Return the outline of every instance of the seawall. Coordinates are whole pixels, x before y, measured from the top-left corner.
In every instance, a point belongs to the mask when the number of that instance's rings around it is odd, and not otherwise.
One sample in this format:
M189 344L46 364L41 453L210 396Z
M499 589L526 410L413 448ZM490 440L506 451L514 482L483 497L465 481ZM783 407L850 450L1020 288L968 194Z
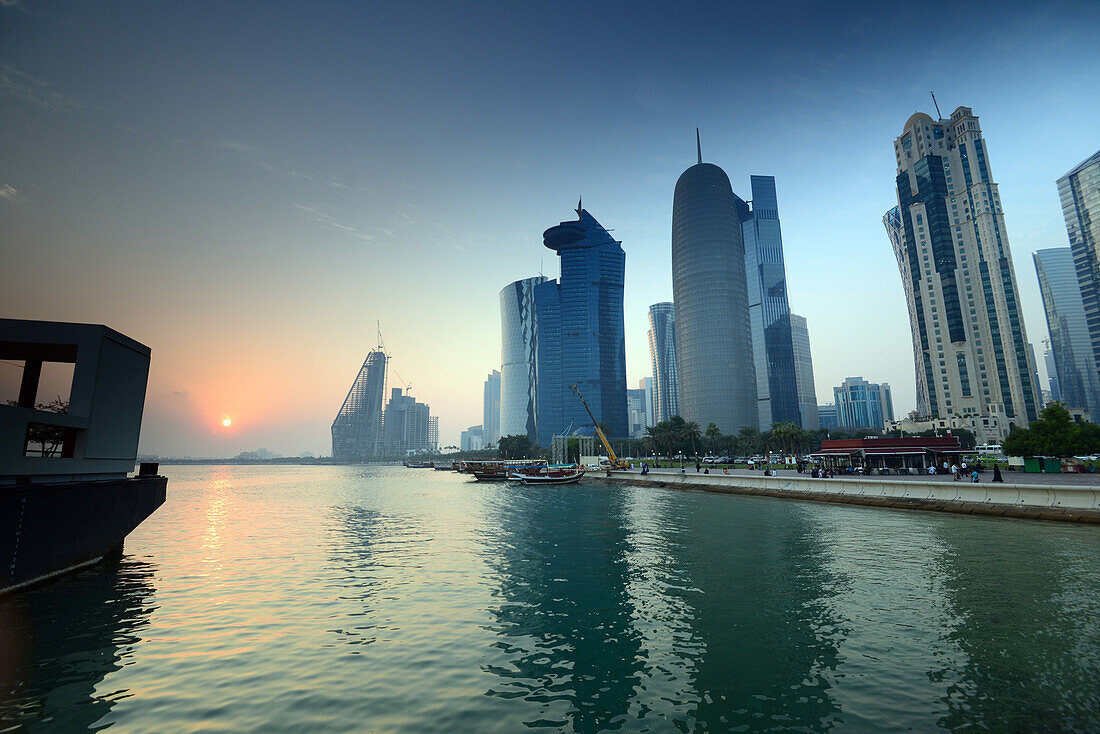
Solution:
M783 476L776 477L708 474L651 473L643 477L639 472L612 471L600 480L612 483L673 488L909 509L1100 524L1100 487L1053 485L915 481L881 478L843 478L823 479Z

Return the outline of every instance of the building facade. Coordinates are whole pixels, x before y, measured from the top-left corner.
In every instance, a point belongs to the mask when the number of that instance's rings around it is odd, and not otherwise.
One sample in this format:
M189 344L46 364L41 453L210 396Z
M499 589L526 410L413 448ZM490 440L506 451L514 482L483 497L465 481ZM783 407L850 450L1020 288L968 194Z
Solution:
M888 383L869 383L861 377L851 377L833 389L837 419L837 427L842 428L871 428L882 431L886 421L893 421L894 417L891 392Z
M1060 386L1057 374L1057 368L1052 349L1051 344L1049 339L1043 340L1044 348L1044 360L1045 368L1047 373L1050 397L1050 401L1061 401L1061 393Z
M626 437L629 431L626 397L624 302L625 254L621 246L586 210L578 205L578 220L561 223L544 231L544 245L557 253L560 259L560 279L537 284L534 289L538 337L537 433L539 445L549 446L554 435L588 428L592 422L579 398L570 389L576 384L597 419L611 437Z
M824 429L834 429L838 427L837 405L831 404L818 405L819 428Z
M404 394L403 388L392 388L391 397L386 406L383 419L384 453L390 456L433 450L431 438L431 419L429 406L418 402L412 396Z
M516 280L500 291L502 342L502 356L499 436L525 435L533 442L537 440L538 411L537 405L538 365L537 359L538 329L535 305L535 286L548 280L542 276Z
M331 427L333 458L338 461L361 461L382 455L382 429L383 421L382 404L386 380L387 356L380 347L367 355Z
M1100 150L1058 180L1058 189L1082 299L1090 341L1093 362L1091 370L1092 374L1100 373Z
M704 162L700 161L686 170L677 181L674 194L672 232L672 263L680 416L705 427L713 421L724 434L735 434L744 426L759 427L758 400L750 320L742 223L750 216L747 204L733 193L727 174L718 166Z
M883 220L895 250L909 307L917 375L918 412L934 418L956 415L1003 419L1006 425L1024 427L1038 416L1039 394L1027 348L1028 341L1019 305L1019 296L997 184L993 181L986 147L977 118L968 107L958 107L948 119L933 120L927 113L912 114L895 143L898 208L887 213Z
M655 400L655 381L653 377L644 377L639 382L639 389L644 389L646 397L647 427L656 424L657 410Z
M502 373L494 369L487 377L483 384L483 428L485 439L487 445L494 445L498 442L501 435L500 430L501 402L501 385Z
M1051 373L1048 365L1048 377L1057 376L1058 397L1067 407L1084 408L1092 415L1100 415L1100 378L1093 358L1091 340L1072 250L1067 247L1038 250L1033 256L1045 312L1055 372Z
M816 400L816 391L814 381L812 359L806 318L792 313L790 318L799 411L801 419L800 425L806 430L817 430L819 426L818 408Z
M652 415L652 424L668 420L679 413L679 388L676 346L674 304L669 301L650 305L648 338L652 368L655 411Z
M627 397L629 432L630 438L643 438L646 434L646 429L649 424L646 406L647 400L645 388L627 389Z
M460 450L464 452L477 451L485 448L485 443L482 424L468 428L460 432Z
M761 428L765 429L778 422L791 422L802 427L799 402L790 313L787 294L783 249L774 176L754 176L750 180L752 197L748 217L742 224L753 348L758 396L758 415Z

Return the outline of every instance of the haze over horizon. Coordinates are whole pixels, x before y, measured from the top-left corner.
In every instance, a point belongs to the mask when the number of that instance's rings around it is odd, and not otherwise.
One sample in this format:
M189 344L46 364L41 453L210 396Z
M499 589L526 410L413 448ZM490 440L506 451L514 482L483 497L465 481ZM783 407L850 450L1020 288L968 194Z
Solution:
M1100 4L931 3L903 7L787 2L744 10L717 2L667 9L629 4L500 5L479 12L444 2L364 6L122 2L105 5L5 0L0 5L0 314L6 317L105 323L153 348L140 452L169 456L226 456L261 447L289 455L330 453L329 427L380 326L395 370L440 419L441 445L457 444L460 430L481 422L482 380L500 365L499 291L511 281L540 273L557 277L556 256L541 245L542 231L572 216L578 197L626 250L626 341L628 387L650 373L646 313L652 303L671 299L670 246L673 186L695 159L695 127L701 128L703 159L723 167L738 194L747 198L751 173L776 176L791 310L808 318L818 402L832 402L831 388L850 375L890 383L898 416L915 407L912 347L903 289L881 217L895 202L893 141L913 112L934 113L932 90L945 117L960 104L979 115L1005 214L1027 329L1045 383L1041 341L1048 335L1030 253L1068 244L1055 180L1099 148Z

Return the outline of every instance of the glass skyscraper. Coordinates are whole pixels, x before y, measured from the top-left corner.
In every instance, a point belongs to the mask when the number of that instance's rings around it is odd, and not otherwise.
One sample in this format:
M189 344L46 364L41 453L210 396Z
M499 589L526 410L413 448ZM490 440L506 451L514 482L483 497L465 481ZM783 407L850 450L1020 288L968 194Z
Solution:
M1100 378L1095 367L1087 321L1071 247L1038 250L1033 256L1046 316L1050 340L1050 347L1055 365L1059 398L1068 408L1086 408L1094 419L1100 417Z
M650 327L648 337L655 395L656 414L650 418L650 425L665 421L679 414L679 387L677 369L674 304L669 301L650 305L649 314Z
M501 396L501 381L502 375L500 371L494 370L489 373L483 384L483 431L486 443L495 445L499 440L500 434Z
M806 318L792 313L790 316L799 409L801 418L801 426L807 430L818 430L819 420L807 323Z
M768 429L773 423L787 421L802 426L799 405L789 307L787 295L782 241L774 177L753 175L751 179L751 211L742 225L747 273L748 293L758 397L759 422L762 429Z
M883 430L885 421L894 419L892 397L888 383L869 383L861 377L849 377L841 385L833 388L838 428L858 428L865 427Z
M918 411L926 417L946 418L954 415L1000 427L1005 433L1014 425L1023 427L1036 418L1039 402L1033 360L1028 357L1026 332L1019 305L1019 296L997 184L993 180L978 119L968 107L958 107L948 119L935 120L922 112L910 116L895 144L898 207L883 218L896 254L909 308L915 354Z
M626 398L624 303L625 254L621 246L585 209L577 207L578 220L561 223L544 231L544 245L558 253L560 260L560 279L548 281L535 286L535 303L538 329L538 444L549 447L554 434L590 429L591 420L580 400L572 393L571 386L576 384L609 437L626 437L629 431Z
M697 422L703 430L712 422L725 434L736 433L741 427L759 425L755 368L750 320L742 223L750 216L747 204L733 193L728 177L720 167L700 160L679 177L674 192L672 232L672 265L680 413L685 420Z
M535 286L548 280L542 276L516 280L500 291L502 342L502 357L499 436L526 435L531 441L536 441L538 420L537 403L538 368L537 358L538 328L535 306Z
M1083 305L1090 340L1093 363L1091 370L1092 374L1100 373L1100 150L1058 180L1058 187ZM1094 412L1092 416L1093 421L1100 420Z
M380 347L368 354L331 427L333 458L339 461L360 461L382 455L382 405L386 376L387 356Z

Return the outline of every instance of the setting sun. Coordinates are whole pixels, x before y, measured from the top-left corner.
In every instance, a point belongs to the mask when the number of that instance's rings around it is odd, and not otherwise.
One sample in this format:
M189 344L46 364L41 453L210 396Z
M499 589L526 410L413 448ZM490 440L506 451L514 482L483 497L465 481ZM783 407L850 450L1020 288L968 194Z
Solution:
M222 421L222 425L225 427L229 427L233 424L231 419L227 417Z

